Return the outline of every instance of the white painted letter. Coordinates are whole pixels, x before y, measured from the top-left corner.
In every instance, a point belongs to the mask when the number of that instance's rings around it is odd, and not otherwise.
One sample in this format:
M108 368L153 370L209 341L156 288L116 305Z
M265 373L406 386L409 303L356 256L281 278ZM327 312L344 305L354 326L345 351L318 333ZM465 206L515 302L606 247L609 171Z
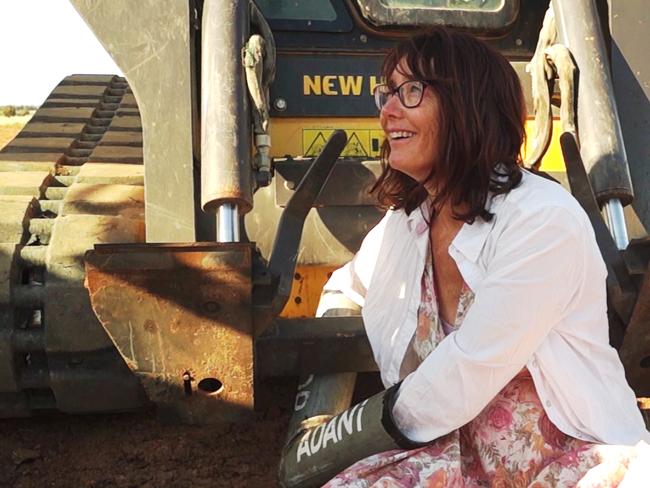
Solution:
M310 442L311 453L313 454L320 450L323 438L323 434L325 426L325 424L321 424L313 430ZM315 442L316 438L318 440Z
M309 436L312 431L307 431L303 436L300 441L297 452L297 462L299 463L302 455L305 454L309 457L311 454L309 447Z
M330 440L334 443L337 443L339 439L337 438L336 433L336 419L334 416L327 424L324 435L322 448L325 448Z
M294 411L298 411L302 409L305 406L310 395L310 391L309 390L305 390L303 391L299 391L296 396L294 407Z
M340 415L340 419L337 428L337 435L340 440L342 437L342 425L344 425L348 435L352 434L353 429L352 425L353 417L359 405L355 405L352 409L344 412Z
M361 424L362 413L365 405L367 404L368 400L366 400L360 404L360 407L358 411L357 420L357 431L360 432L362 431L362 422Z
M311 384L314 379L314 375L312 374L308 375L308 376L303 383L298 385L297 388L298 390L302 390Z

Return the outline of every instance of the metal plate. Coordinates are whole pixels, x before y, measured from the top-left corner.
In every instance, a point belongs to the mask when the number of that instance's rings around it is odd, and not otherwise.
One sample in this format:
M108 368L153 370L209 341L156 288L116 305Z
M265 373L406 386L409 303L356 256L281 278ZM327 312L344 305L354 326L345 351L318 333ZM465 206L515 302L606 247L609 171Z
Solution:
M287 319L276 319L272 327L256 340L256 363L260 376L276 376L314 374L327 374L347 372L362 372L377 371L377 367L363 324L361 317L323 317L325 318Z
M94 311L128 365L140 379L149 397L164 415L183 422L199 424L248 419L253 411L253 349L251 307L251 244L198 244L176 245L135 244L98 246L86 255L87 285Z
M377 196L370 194L370 190L381 173L381 163L377 160L372 161L340 160L335 165L327 181L313 205L315 207L371 206L377 206ZM274 180L276 205L284 207L293 194L295 189L302 179L311 161L290 160L282 162L275 162L275 176Z

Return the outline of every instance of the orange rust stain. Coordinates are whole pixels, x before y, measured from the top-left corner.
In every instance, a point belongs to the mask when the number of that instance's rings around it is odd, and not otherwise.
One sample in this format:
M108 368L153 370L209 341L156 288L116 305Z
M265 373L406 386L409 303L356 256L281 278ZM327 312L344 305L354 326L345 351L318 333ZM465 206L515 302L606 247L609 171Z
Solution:
M150 333L155 333L158 329L156 322L150 319L147 319L144 324L144 330Z

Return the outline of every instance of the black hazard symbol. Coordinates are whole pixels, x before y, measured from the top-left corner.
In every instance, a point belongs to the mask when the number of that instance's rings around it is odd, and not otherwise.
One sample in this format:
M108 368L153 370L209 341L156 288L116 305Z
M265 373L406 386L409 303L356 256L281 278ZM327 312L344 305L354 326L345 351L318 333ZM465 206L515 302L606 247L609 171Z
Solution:
M305 157L316 157L321 151L326 143L326 140L322 132L319 132L305 152Z
M357 134L354 131L350 136L348 142L342 152L342 156L354 157L358 157L363 156L367 157L368 153L364 147Z

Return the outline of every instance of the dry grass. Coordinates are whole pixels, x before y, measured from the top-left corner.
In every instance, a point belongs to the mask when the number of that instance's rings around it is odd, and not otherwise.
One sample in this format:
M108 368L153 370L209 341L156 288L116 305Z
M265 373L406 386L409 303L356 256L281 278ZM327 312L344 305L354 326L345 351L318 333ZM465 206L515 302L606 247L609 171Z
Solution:
M8 117L0 116L0 149L1 149L12 140L29 120L33 114L29 114L24 116L20 116Z

